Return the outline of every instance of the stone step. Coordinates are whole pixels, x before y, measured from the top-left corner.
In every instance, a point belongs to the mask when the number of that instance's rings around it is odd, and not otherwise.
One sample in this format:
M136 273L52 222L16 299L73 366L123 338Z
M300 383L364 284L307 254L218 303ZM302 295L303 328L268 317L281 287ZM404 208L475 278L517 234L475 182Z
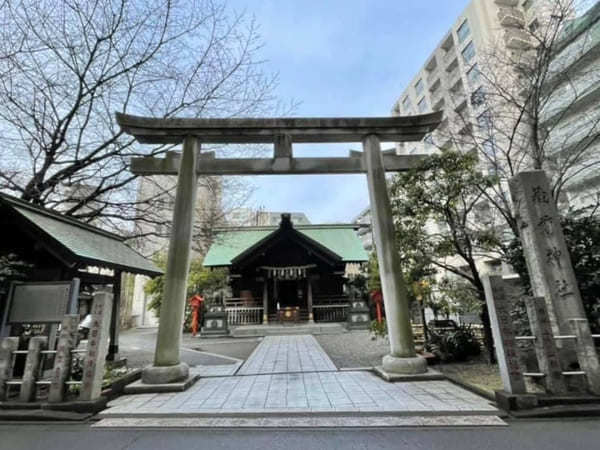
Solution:
M92 427L113 429L134 428L167 428L171 427L184 428L303 428L334 428L357 427L424 427L507 426L507 423L497 416L491 415L443 415L431 416L367 415L324 415L296 416L279 415L272 417L253 417L243 416L221 417L189 417L185 418L169 417L141 418L109 418L100 420Z
M290 324L280 325L276 324L262 325L252 325L232 327L231 334L234 337L257 337L283 335L314 334L340 334L346 332L345 323L321 323L309 324Z

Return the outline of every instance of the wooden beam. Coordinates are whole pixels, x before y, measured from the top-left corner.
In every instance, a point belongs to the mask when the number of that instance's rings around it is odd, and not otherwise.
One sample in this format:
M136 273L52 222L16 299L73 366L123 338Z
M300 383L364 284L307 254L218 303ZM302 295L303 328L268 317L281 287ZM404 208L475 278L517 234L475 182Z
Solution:
M134 136L141 143L181 143L185 136L193 136L203 143L273 143L283 135L295 143L344 142L361 142L364 137L371 134L377 134L380 141L393 142L418 141L438 126L442 118L443 111L414 116L392 117L344 118L307 118L195 119L175 118L165 119L142 117L116 113L116 119L123 132Z
M197 175L253 175L318 174L341 174L366 173L364 158L352 155L351 157L311 158L249 158L241 159L219 158L199 158L197 169ZM153 175L176 175L178 171L178 159L161 158L132 158L130 170L135 174L144 176ZM385 170L391 172L405 171L417 167L426 155L395 155L387 154L383 156Z

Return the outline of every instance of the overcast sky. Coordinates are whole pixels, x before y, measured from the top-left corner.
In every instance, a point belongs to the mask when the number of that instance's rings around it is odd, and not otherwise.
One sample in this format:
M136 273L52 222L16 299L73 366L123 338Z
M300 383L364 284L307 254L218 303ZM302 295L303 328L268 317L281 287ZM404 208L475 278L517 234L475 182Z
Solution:
M282 100L293 99L300 102L295 116L388 116L396 100L467 4L465 0L230 0L228 5L237 10L245 10L256 17L265 46L261 56L267 60L266 70L280 73L277 94ZM261 206L268 210L304 212L313 223L349 222L368 205L368 194L365 175L299 175L295 176L262 176L252 179L256 189L252 201L254 207ZM318 144L294 145L295 156L346 156L348 149L362 149L358 143L330 145ZM384 143L384 148L393 145Z

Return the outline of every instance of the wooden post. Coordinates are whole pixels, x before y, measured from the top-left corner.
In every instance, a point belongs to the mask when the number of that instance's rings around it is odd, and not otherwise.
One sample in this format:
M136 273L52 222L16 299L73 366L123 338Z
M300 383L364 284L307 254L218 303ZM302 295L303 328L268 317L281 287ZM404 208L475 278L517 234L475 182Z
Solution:
M307 299L308 319L309 323L314 323L313 304L312 285L311 281L310 276L307 275Z
M36 391L36 383L38 376L39 369L42 356L40 352L46 348L48 340L46 336L34 336L29 340L28 351L26 359L24 372L20 389L20 393L19 400L22 402L29 402L34 400Z
M268 277L266 273L263 282L263 317L262 321L264 325L268 324Z
M597 352L587 319L581 318L575 318L569 320L573 333L577 336L576 345L577 357L581 368L585 373L589 389L593 394L600 395L600 365Z
M544 297L525 297L525 303L533 336L535 336L534 346L540 372L545 374L544 382L547 392L554 394L563 394L567 392L559 357L556 346L551 325L547 311L547 306Z
M390 344L390 354L384 357L383 370L394 373L422 373L427 371L427 364L425 359L416 356L414 345L407 292L402 275L402 269L395 243L395 235L390 201L385 176L385 171L379 138L375 134L370 134L363 139L363 146L367 168L367 175L373 230L376 246L386 313L388 333Z
M163 301L161 308L158 334L154 361L154 365L143 370L142 378L143 382L149 384L160 384L180 381L189 377L189 367L184 363L180 363L180 349L186 297L187 283L190 261L190 251L192 238L197 186L197 175L196 171L199 151L200 146L196 137L188 136L184 138L182 156L180 162L168 256Z
M511 305L508 297L506 294L501 276L485 276L483 279L484 290L487 304L501 377L505 391L512 394L526 394L526 387L518 355L513 324L510 314Z
M105 292L99 292L94 295L91 312L92 322L89 332L86 355L83 370L82 382L79 399L88 401L97 399L100 395L104 373L105 360L108 347L109 329L111 320L112 294Z
M65 390L65 383L70 376L71 362L72 358L71 351L76 347L79 319L79 315L65 315L62 322L58 343L56 350L48 401L53 403L63 401Z
M19 345L19 337L5 337L0 339L0 401L4 400L8 391L5 383L12 377L14 357L13 356L13 352L17 350Z
M113 294L112 309L110 319L110 342L108 350L107 360L112 361L118 360L119 342L120 318L121 295L122 275L122 270L115 270L114 274L113 289Z

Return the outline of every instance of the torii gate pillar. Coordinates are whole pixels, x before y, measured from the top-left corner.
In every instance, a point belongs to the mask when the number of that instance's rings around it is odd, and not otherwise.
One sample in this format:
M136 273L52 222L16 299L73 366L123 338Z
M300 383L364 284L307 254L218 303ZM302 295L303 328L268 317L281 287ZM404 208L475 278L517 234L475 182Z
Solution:
M385 171L379 138L374 133L363 138L363 150L365 155L372 222L386 314L386 321L390 345L390 354L384 357L382 369L385 373L409 375L427 372L427 361L415 353L406 287L403 278L399 255L396 249L391 205L385 177Z
M146 384L160 384L171 383L186 380L189 375L189 368L187 364L180 361L180 350L187 289L187 280L190 263L190 251L193 234L193 226L197 187L197 161L200 148L197 138L188 135L184 140L179 169L169 246L163 299L160 311L160 318L155 353L154 365L145 368L142 373L142 382Z

